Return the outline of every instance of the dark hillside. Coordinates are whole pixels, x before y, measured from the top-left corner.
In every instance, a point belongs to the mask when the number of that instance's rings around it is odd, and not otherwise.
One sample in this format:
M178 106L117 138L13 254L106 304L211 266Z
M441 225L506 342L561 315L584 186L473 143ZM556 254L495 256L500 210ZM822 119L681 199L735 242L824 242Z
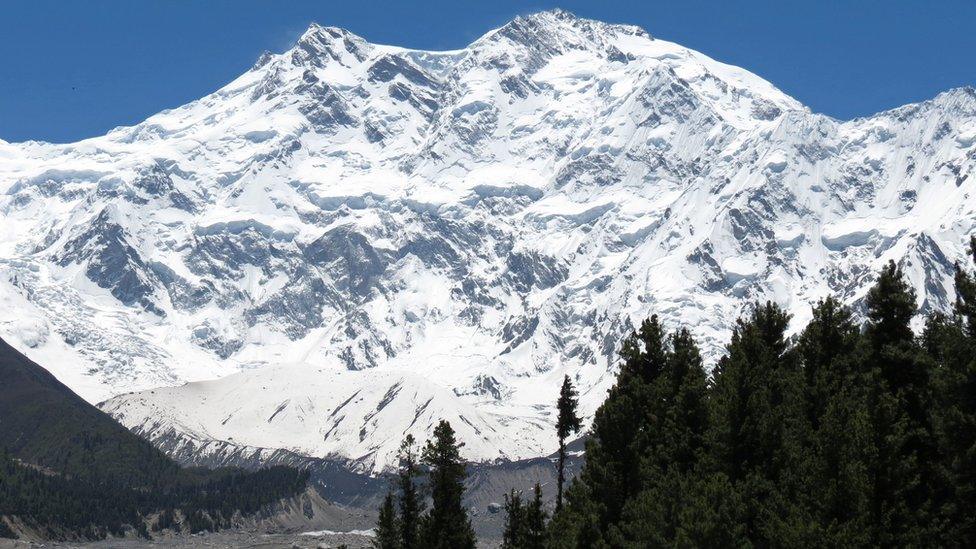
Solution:
M0 339L0 444L13 456L25 462L46 467L69 476L97 481L137 485L148 485L178 473L179 467L151 445L127 430L107 415L79 397L48 372Z
M111 535L139 535L148 538L150 529L197 532L230 526L237 518L257 511L263 506L304 491L308 475L291 467L276 467L250 472L235 469L182 469L158 450L73 393L45 370L0 339L0 537L18 537L17 529L37 537L59 539L96 539Z

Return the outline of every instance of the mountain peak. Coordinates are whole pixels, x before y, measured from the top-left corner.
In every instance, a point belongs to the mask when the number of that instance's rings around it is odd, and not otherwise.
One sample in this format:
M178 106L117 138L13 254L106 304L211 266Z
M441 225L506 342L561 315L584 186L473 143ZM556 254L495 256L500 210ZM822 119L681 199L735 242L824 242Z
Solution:
M526 21L541 25L560 25L570 27L587 32L598 31L650 37L649 33L640 26L609 23L593 19L581 17L569 11L559 8L554 8L517 17L510 24L520 21Z
M568 11L560 9L553 9L519 16L502 26L486 34L473 43L470 47L489 46L500 42L506 49L512 45L527 48L546 55L573 50L593 50L608 51L613 49L618 36L640 36L651 39L647 32L637 26L617 25L580 17Z
M545 19L551 19L572 22L581 20L582 18L567 10L560 8L552 8L550 9L537 11L524 15L517 16L516 19L534 19L538 20Z
M953 88L939 94L935 99L944 98L950 98L963 101L970 102L976 101L976 86L968 85L964 86Z
M325 26L312 22L298 40L291 50L294 60L301 62L320 62L324 56L338 59L346 54L350 54L361 60L370 46L369 42L363 38L343 28L330 26Z
M949 112L952 112L965 117L972 117L976 116L976 87L970 86L964 86L951 89L941 93L931 101Z

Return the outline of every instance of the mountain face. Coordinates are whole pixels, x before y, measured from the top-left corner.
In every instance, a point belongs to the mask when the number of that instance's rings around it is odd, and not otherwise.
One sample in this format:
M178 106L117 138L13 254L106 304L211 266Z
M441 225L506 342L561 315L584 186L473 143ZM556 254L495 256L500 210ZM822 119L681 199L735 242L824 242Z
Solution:
M917 289L921 310L945 308L952 300L951 270L976 222L976 89L956 89L925 102L846 122L815 114L758 77L632 27L581 19L559 10L518 18L459 51L426 52L372 44L344 30L312 25L290 51L262 56L251 70L210 96L100 137L66 145L0 142L0 333L89 399L125 424L175 453L292 452L345 459L357 470L377 471L389 465L406 431L422 440L440 417L453 423L470 458L485 461L546 455L555 448L553 403L563 374L574 377L586 415L596 409L613 379L620 337L650 313L671 327L689 325L713 360L747 303L771 299L786 307L801 326L815 300L832 293L857 309L878 267L890 259L900 263Z

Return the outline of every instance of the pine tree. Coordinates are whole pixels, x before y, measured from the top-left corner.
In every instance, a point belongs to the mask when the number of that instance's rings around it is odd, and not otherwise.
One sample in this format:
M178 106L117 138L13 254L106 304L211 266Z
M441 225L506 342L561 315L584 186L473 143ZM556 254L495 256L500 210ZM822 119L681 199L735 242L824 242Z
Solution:
M586 461L580 476L567 493L567 512L557 512L550 526L551 545L561 546L628 545L662 545L675 539L684 501L680 495L682 488L700 460L708 418L707 379L698 349L688 330L680 330L667 338L657 318L652 316L624 342L621 353L623 360L617 382L595 415L592 436L587 443Z
M808 512L812 530L809 541L821 546L862 546L868 543L870 485L867 468L873 454L867 395L869 388L860 368L860 332L850 310L829 296L813 309L812 319L798 338L797 351L803 368L805 415L805 451L797 473L803 486L799 493L802 504Z
M976 546L976 413L976 275L957 268L956 285L957 302L952 316L931 314L921 339L910 328L917 300L899 268L889 262L865 298L867 322L860 331L848 309L829 297L814 307L812 320L795 340L786 337L789 315L771 303L755 307L748 317L738 320L726 352L707 385L696 346L685 330L666 338L656 318L647 319L624 343L618 380L595 415L582 472L566 491L564 507L556 513L548 528L548 547L769 546ZM976 262L976 238L972 238L971 252Z
M523 537L523 545L524 549L544 549L546 545L547 514L543 506L541 487L537 482L534 487L532 501L526 505L525 512L525 533Z
M668 461L682 474L688 474L697 466L703 446L709 418L708 399L708 381L699 349L689 330L681 328L670 337L670 350L664 398L667 405L666 415L669 419L669 437L662 449L668 453Z
M955 277L956 302L951 319L937 314L929 317L924 334L925 345L930 355L940 365L936 378L937 412L934 417L942 465L940 472L944 475L943 489L938 491L935 504L940 516L947 524L944 533L946 539L960 546L976 546L976 516L972 511L976 506L976 275L957 265ZM976 264L976 237L970 237L970 255Z
M512 489L509 494L505 494L505 503L504 507L506 513L505 522L502 540L502 549L523 549L525 545L526 519L526 510L523 505L521 492Z
M860 331L849 309L845 307L831 296L818 303L813 310L812 319L800 335L797 345L797 350L803 367L806 410L811 426L817 429L833 396L841 385L847 383L856 372L855 356L860 338Z
M456 440L454 430L447 421L441 420L434 430L434 438L428 441L423 452L423 461L430 469L429 475L432 504L430 511L424 517L421 527L422 547L433 549L459 549L474 548L476 543L475 536L467 512L462 503L464 488L463 482L466 476L466 467L460 456L461 443Z
M955 313L963 325L966 336L971 340L976 340L976 276L957 265L955 279L955 287L957 296L955 306ZM970 255L976 264L976 235L970 238Z
M678 547L747 547L751 545L748 539L745 525L746 505L736 487L724 473L707 470L703 467L688 477L681 492L687 500L680 506L678 525L674 542L669 544Z
M543 506L541 489L540 484L535 483L533 500L527 502L523 501L521 492L513 489L505 497L505 503L506 519L502 545L502 549L545 549L547 540L547 514Z
M557 421L558 453L557 489L556 508L557 512L562 508L563 490L565 479L566 439L571 435L579 431L581 427L581 420L577 414L578 401L577 393L568 375L565 375L557 403L558 416Z
M404 549L420 549L419 530L424 507L416 482L416 477L420 475L415 450L415 441L412 435L408 434L401 445L399 453L400 468L398 472L399 498L399 516L398 520L399 530L399 544Z
M601 524L601 507L589 483L579 477L568 486L565 496L566 500L563 510L554 514L546 530L546 547L553 548L587 548L605 546Z
M865 357L864 366L871 390L868 396L874 448L877 457L871 460L869 470L872 487L870 502L873 528L872 543L883 545L928 545L938 533L936 517L938 510L933 508L937 482L937 448L931 414L933 403L931 380L936 365L915 339L910 323L916 312L915 293L905 281L902 271L891 261L880 273L877 282L866 295L867 321L864 330Z
M397 518L393 494L391 490L384 498L383 503L380 508L376 531L373 541L373 546L377 549L398 549L401 547L400 540L400 533L397 522Z
M784 543L781 537L789 534L797 509L791 505L800 486L792 477L802 453L799 424L802 418L802 398L797 361L786 336L789 316L776 305L768 303L755 306L750 316L737 322L726 352L713 373L715 380L711 397L712 419L709 432L709 461L713 472L723 474L734 487L728 498L741 500L743 536L751 542L762 545Z
M594 415L591 437L586 444L586 458L582 471L574 484L580 484L579 489L567 491L567 501L573 509L569 513L576 515L575 521L585 525L575 543L581 543L584 539L591 545L599 540L606 544L611 526L619 523L625 504L641 491L640 466L644 453L639 445L645 439L636 435L648 431L645 407L651 400L651 385L666 368L665 334L656 315L642 322L639 330L631 334L623 343L621 353L622 362L616 384L611 388L605 401Z
M665 366L658 377L649 384L647 401L645 405L645 425L637 435L636 443L642 454L639 475L640 492L626 503L620 525L611 527L610 543L614 545L636 545L643 546L670 545L676 538L680 524L682 507L688 503L685 495L689 478L698 466L703 448L703 440L708 422L707 393L707 380L699 350L688 330L682 329L669 336L665 350Z

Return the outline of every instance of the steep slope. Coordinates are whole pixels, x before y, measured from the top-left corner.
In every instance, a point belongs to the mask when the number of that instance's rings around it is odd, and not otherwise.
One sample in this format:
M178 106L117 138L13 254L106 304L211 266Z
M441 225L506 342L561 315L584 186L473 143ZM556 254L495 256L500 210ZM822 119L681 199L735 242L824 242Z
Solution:
M857 308L876 268L891 258L905 265L924 310L951 303L951 268L976 220L976 90L955 89L926 102L845 123L815 114L756 76L630 27L582 19L558 10L517 18L459 51L425 52L372 44L344 30L312 25L290 51L262 56L252 69L214 94L107 135L70 145L0 144L0 214L8 231L0 242L0 330L91 400L163 386L174 388L116 396L103 407L130 427L178 452L284 448L307 455L350 460L355 467L372 472L388 465L405 431L423 439L438 416L458 427L470 458L492 460L546 455L553 450L551 405L563 374L574 376L586 414L596 409L613 377L618 342L631 325L653 311L671 325L689 324L714 358L734 319L749 301L774 299L804 321L811 302L831 292Z
M101 539L107 535L148 534L147 529L161 511L175 512L189 531L222 528L277 501L303 492L309 475L292 468L274 467L248 473L233 468L213 471L183 469L147 441L135 435L71 391L49 373L0 339L0 462L0 538L25 537L32 539Z
M145 486L178 472L178 466L146 441L135 435L104 413L80 398L46 371L0 339L0 422L0 447L22 461L74 477L92 481Z

